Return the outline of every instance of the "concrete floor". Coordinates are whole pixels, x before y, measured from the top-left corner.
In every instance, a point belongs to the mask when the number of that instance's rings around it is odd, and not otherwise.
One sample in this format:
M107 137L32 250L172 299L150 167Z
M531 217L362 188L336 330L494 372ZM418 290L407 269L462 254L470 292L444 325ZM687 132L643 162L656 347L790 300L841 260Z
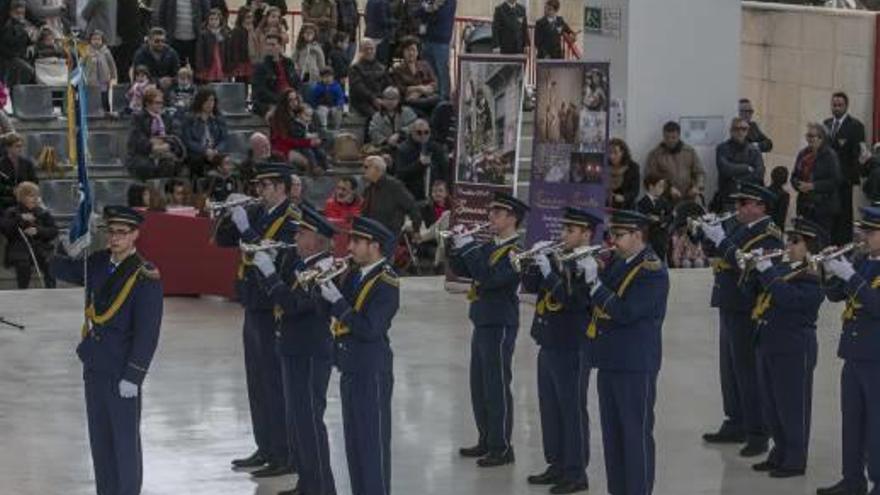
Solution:
M520 331L515 362L515 442L517 461L515 466L484 470L457 456L457 447L475 442L469 403L467 368L470 329L463 295L444 293L440 279L404 279L401 309L392 330L396 374L393 404L393 492L397 494L539 494L547 490L526 485L525 476L543 470L536 396L535 347L524 324ZM248 475L229 470L229 459L252 452L241 343L242 310L235 304L212 299L167 299L160 347L146 383L142 431L145 456L144 494L270 494L292 485L293 477L255 484ZM810 464L806 477L779 481L751 472L750 462L737 457L734 447L712 448L701 444L700 433L721 421L718 386L716 317L707 304L711 284L708 270L673 272L671 297L664 332L664 359L658 392L656 437L658 450L656 494L806 494L838 477L840 424L838 382L840 363L835 357L840 307L826 303L820 320L820 358L815 381L814 420ZM27 325L26 333L0 326L0 494L94 494L79 365L74 354L81 320L82 292L73 290L0 292L0 315ZM334 374L326 417L331 436L331 449L339 494L350 494L344 455L337 378ZM592 493L605 493L604 471L594 382L591 386L590 409L593 415L593 460L589 470ZM523 322L531 322L532 306L522 304Z

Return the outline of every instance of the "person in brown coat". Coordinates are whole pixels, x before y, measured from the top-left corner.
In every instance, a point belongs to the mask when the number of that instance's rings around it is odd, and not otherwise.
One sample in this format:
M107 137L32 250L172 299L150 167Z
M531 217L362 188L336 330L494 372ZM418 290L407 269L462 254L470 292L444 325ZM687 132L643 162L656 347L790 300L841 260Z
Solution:
M678 123L670 121L663 126L663 141L649 153L646 163L645 175L659 175L665 179L669 187L669 197L673 205L682 200L702 201L704 188L705 173L695 149L680 140L680 127Z

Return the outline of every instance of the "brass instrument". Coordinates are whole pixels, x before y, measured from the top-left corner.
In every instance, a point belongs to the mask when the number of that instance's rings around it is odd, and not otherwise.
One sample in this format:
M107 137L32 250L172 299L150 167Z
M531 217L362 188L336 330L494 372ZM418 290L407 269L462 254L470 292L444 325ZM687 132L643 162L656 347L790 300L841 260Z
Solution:
M861 242L855 242L847 244L841 247L832 246L825 249L817 254L808 256L807 261L808 264L812 270L818 270L821 264L829 260L838 258L847 254L853 251L863 249L867 244L863 241Z
M349 255L341 258L335 258L329 268L322 270L317 267L300 272L296 275L299 285L303 287L316 286L321 285L334 279L349 269L350 263L353 256Z
M205 210L207 210L212 218L231 211L231 209L239 206L244 207L256 204L261 202L261 199L250 197L245 197L221 202L213 202L209 200L205 202Z
M558 252L564 247L565 243L562 241L547 245L538 245L534 246L528 250L515 254L511 254L510 259L512 265L517 272L521 271L524 262L533 260L538 256Z
M708 213L698 217L687 217L687 226L688 232L692 235L696 235L705 225L717 225L726 221L736 216L736 212L730 212L719 215L714 213Z
M464 237L474 235L481 231L487 229L492 225L489 221L485 223L478 224L468 229L463 230L460 232L456 232L454 228L449 230L442 230L437 233L441 239L445 240L450 239L456 237Z
M264 240L257 244L247 243L240 240L239 247L242 253L252 255L259 252L275 250L294 249L297 247L296 243L289 243L271 240Z
M582 246L574 249L567 253L557 255L556 260L559 270L562 271L566 262L577 261L585 257L598 257L614 251L614 247L599 245L594 245L592 246Z
M759 263L767 260L771 260L775 258L785 256L786 252L784 249L780 249L764 252L759 249L746 252L739 250L735 253L737 264L740 270L749 270L755 267Z

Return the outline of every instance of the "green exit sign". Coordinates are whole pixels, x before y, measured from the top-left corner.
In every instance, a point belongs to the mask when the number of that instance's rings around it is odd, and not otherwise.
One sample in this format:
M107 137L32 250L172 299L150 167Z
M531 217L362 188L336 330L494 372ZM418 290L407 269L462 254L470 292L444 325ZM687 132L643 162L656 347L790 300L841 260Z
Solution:
M584 26L586 30L601 33L603 29L603 25L602 18L603 18L602 9L598 7L585 7L584 18Z

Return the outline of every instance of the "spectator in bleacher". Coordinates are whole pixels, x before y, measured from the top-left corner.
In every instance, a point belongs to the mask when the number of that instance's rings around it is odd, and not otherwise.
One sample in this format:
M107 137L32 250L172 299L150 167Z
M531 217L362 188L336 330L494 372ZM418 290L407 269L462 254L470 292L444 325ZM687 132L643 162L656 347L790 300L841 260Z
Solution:
M277 162L281 163L285 162L285 158L279 155L273 153L270 139L264 134L260 132L254 132L249 138L249 148L247 158L239 165L239 174L242 182L243 192L253 196L252 181L255 176L255 168L257 164L267 162Z
M640 188L640 167L632 158L629 147L626 142L618 138L614 138L609 141L609 151L608 155L609 165L609 185L608 206L617 209L624 209L631 210L635 209L636 203Z
M864 124L848 112L849 104L849 98L847 94L842 92L835 92L831 98L831 106L832 116L824 121L825 127L828 131L828 144L837 156L842 180L838 185L837 197L840 204L837 209L838 215L830 232L830 242L835 245L843 245L853 241L853 188L860 185L863 169L860 159L862 147L866 141Z
M339 178L332 194L326 201L324 209L325 216L344 229L350 228L354 218L360 215L363 201L357 192L358 187L356 179L350 176L345 176Z
M238 12L235 26L230 36L229 51L228 57L231 75L236 81L248 83L252 77L255 64L259 63L263 56L262 38L257 31L254 22L254 13L246 6L242 6Z
M108 43L114 56L121 81L130 82L130 72L134 55L142 44L147 29L143 21L143 15L139 0L119 0L115 2L108 2L108 4L116 4L115 28L113 32L115 35L117 44ZM109 29L103 29L110 40Z
M493 48L502 54L524 54L529 46L528 23L526 8L515 0L505 0L495 8L492 23L492 32Z
M574 32L565 21L558 13L560 9L560 4L559 0L547 0L544 5L544 16L537 20L535 26L535 46L538 59L564 59L563 42L563 38L574 36Z
M450 47L455 21L455 16L457 5L457 0L430 0L421 3L421 9L420 13L422 22L421 37L422 41L423 57L431 66L438 81L438 93L442 99L448 99L450 94L450 76L449 65Z
M290 39L287 26L282 17L281 10L276 7L269 7L264 15L258 25L258 33L263 37L264 41L268 36L273 35L278 36L280 40L281 51L285 51Z
M671 219L672 211L671 205L666 199L668 183L660 174L646 174L644 181L645 194L639 200L636 206L637 211L648 216L653 220L648 233L648 241L661 260L666 261L670 245L668 226ZM687 257L685 253L686 249L681 249L672 257L675 261L675 266L689 265L689 263L683 263L682 259Z
M311 107L305 103L294 108L294 118L291 127L291 136L294 142L304 143L304 146L298 147L297 152L304 156L308 160L305 169L305 173L310 176L321 175L328 167L327 158L326 154L322 148L322 141L319 135L311 130L311 124L313 120L313 111Z
M192 205L191 200L191 192L188 185L183 180L177 179L172 179L166 183L165 187L166 197L166 204L167 208L184 208Z
M317 29L314 24L306 23L301 26L294 48L293 59L297 68L300 79L303 83L314 83L320 79L320 71L325 65L325 57L322 45L318 40L317 33Z
M120 40L117 34L117 21L118 11L117 2L106 0L94 0L90 1L82 0L67 0L71 7L75 5L77 9L82 8L80 14L85 25L85 33L89 34L90 43L93 33L98 32L102 33L102 45L106 47L109 52L110 48L119 45Z
M149 68L145 66L136 66L133 70L133 80L126 94L126 98L128 102L127 113L135 113L143 110L143 98L147 89L155 86L152 80Z
M410 218L412 225L418 226L422 223L418 205L403 183L387 174L387 163L383 157L375 155L370 155L363 160L363 175L367 185L364 192L362 215L380 222L397 235L401 232L406 216Z
M126 203L128 207L137 208L145 208L149 202L149 193L146 185L139 183L132 183L128 188L126 193L127 199Z
M216 156L213 162L214 168L208 172L208 177L207 186L205 190L210 201L220 202L225 201L230 194L241 192L240 181L240 177L237 175L235 163L230 155L222 154Z
M132 174L137 178L144 181L152 178L163 177L172 177L177 175L183 150L177 149L179 141L172 136L172 122L170 117L164 113L164 95L158 88L152 87L146 90L143 97L143 110L135 113L132 118L132 127L127 142L127 157L126 164Z
M349 67L351 63L350 49L351 45L347 34L343 32L337 32L333 39L333 45L331 49L327 54L327 59L328 65L332 68L334 76L342 85L348 80Z
M8 240L4 265L15 269L18 289L29 288L34 261L38 267L45 288L55 288L55 280L49 269L48 260L54 249L54 242L58 235L58 229L51 213L40 205L40 189L35 183L26 181L19 184L15 189L17 204L6 209L0 221L0 229Z
M645 175L658 175L666 180L668 191L668 195L673 207L680 201L685 200L704 202L703 198L704 180L705 174L696 151L690 146L680 140L680 127L677 122L671 121L663 125L663 141L649 153L646 162Z
M439 231L449 230L449 220L451 213L452 202L446 181L441 179L433 182L431 186L430 199L421 209L422 222L419 232L419 257L423 259L431 259L435 273L443 273L444 264L446 260L445 249L445 241L440 236Z
M873 157L865 165L866 175L866 179L863 185L863 191L868 201L873 203L880 202L880 159L878 159L878 155L880 155L880 149L878 149L878 144L874 144Z
M158 4L154 11L156 16L156 24L163 28L168 35L171 45L176 51L182 63L191 65L195 63L196 42L198 34L206 19L210 8L210 0L157 0Z
M192 105L197 89L193 81L194 77L192 69L188 66L184 66L179 69L176 80L166 92L166 97L168 104L165 111L171 113L175 118L185 115Z
M294 90L288 89L282 96L287 101L286 105L280 104L269 114L268 118L270 129L271 149L274 154L284 157L285 161L304 171L310 175L319 174L326 166L326 156L320 148L322 141L317 135L309 132L308 124L311 118L311 108L302 103Z
M390 86L382 92L382 105L379 111L375 112L370 119L368 126L368 133L369 139L368 152L394 153L406 138L406 133L409 127L419 116L409 107L401 105L400 94L396 87Z
M360 19L357 0L336 0L337 14L337 29L335 38L341 35L347 37L348 43L346 50L346 54L349 66L353 59L357 33ZM338 46L338 42L334 41L334 45Z
M831 147L827 129L821 124L810 122L807 126L806 140L808 145L797 154L790 181L796 192L796 212L797 216L812 220L828 232L833 232L835 219L840 212L839 188L841 183L847 180L841 170L837 155Z
M755 147L762 153L769 153L773 148L773 141L763 133L757 123L753 119L755 111L751 102L748 98L741 98L738 103L738 111L739 117L745 120L749 125L749 131L746 139L749 144Z
M156 79L161 89L165 90L172 85L180 67L180 60L178 54L174 48L166 44L167 39L165 30L157 27L150 30L148 41L138 49L133 58L132 64L136 67L142 65L147 67L152 77Z
M291 180L291 185L288 194L288 198L292 205L297 206L301 206L305 202L304 193L304 185L302 179L297 174L291 174L290 178Z
M390 78L384 65L376 59L376 43L370 39L363 39L360 44L358 60L349 69L349 86L351 106L362 116L368 118L385 106L381 95L383 91L390 83Z
M208 87L202 87L197 92L193 100L193 104L181 130L181 137L187 149L187 162L189 166L191 178L194 182L199 178L204 177L206 170L219 154L225 150L228 134L226 122L220 113L215 91Z
M65 18L68 0L27 0L27 17L37 26L50 28L56 33L61 33L65 32Z
M302 5L302 12L303 22L316 26L316 31L317 39L324 50L328 50L335 34L337 25L337 11L336 0L303 0Z
M104 39L104 33L99 30L95 30L89 36L89 43L83 61L84 72L86 79L88 85L99 87L101 91L102 105L105 111L110 111L109 88L118 78L117 68L112 54Z
M391 44L394 38L396 20L392 13L391 5L389 0L367 0L364 12L365 31L363 36L375 42L375 58L385 66L390 65L391 55Z
M729 196L737 191L737 182L749 182L764 185L765 168L761 152L755 147L750 145L746 140L750 124L740 117L735 117L732 121L730 127L730 138L716 146L716 164L718 175L717 199L716 203L719 208L712 208L718 211L733 211L734 200Z
M440 101L437 79L430 65L425 61L419 59L419 42L417 38L408 37L401 40L400 45L403 61L395 65L391 73L391 77L403 99L403 103L417 111L423 116L429 116Z
M428 195L427 187L436 180L446 180L448 173L449 157L445 146L432 140L429 122L423 119L418 119L410 125L407 139L399 148L394 156L394 166L393 175L403 182L416 200L421 201L427 199Z
M320 72L320 80L310 88L306 101L314 108L322 136L326 139L328 135L328 130L338 130L341 125L346 97L342 86L339 81L335 80L333 70L329 67L323 67Z
M33 54L33 61L35 65L35 69L38 69L37 62L42 60L53 59L64 59L66 56L63 50L59 44L54 30L48 26L44 26L39 29L37 42L34 46ZM41 82L41 72L38 70L36 76L39 82ZM64 73L66 79L66 67ZM49 77L55 74L48 74Z
M772 169L770 176L771 178L769 188L776 196L776 200L770 212L773 219L774 223L781 231L785 232L787 216L790 200L790 194L786 189L786 185L789 180L789 172L787 168L783 166L777 166Z
M7 87L1 80L0 82L0 156L2 156L3 147L2 146L2 136L15 131L14 125L7 114L5 108L8 102L9 94Z
M252 96L254 103L254 111L257 115L264 116L278 104L287 99L282 99L282 95L286 94L288 89L298 90L300 86L300 81L293 61L282 54L281 37L277 35L269 35L264 40L265 57L261 63L255 67L253 79Z
M228 74L231 70L228 60L228 55L230 47L230 31L220 9L211 9L208 13L205 26L199 30L196 44L195 61L196 77L201 83L212 82L222 82L228 79Z
M6 22L0 30L0 61L3 79L9 88L19 84L32 84L35 78L34 66L28 62L28 49L32 45L35 28L25 19L26 5L25 0L14 0L10 3L9 16Z
M0 160L0 211L4 211L8 208L16 204L14 190L17 185L25 181L39 183L33 161L24 156L24 137L14 132L2 136L2 147L5 153Z

